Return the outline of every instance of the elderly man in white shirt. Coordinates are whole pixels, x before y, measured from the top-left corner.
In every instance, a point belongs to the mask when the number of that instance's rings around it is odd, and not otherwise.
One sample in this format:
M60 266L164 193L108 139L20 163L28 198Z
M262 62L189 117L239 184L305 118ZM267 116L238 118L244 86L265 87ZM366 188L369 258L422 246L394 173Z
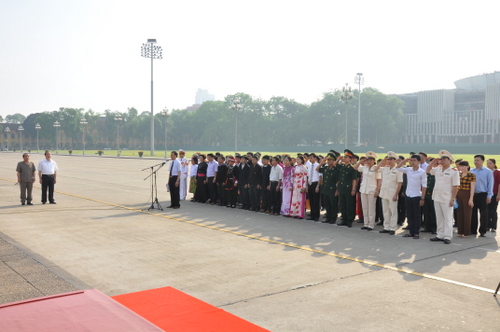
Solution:
M397 228L398 214L398 202L399 194L403 181L403 173L396 170L396 160L398 159L398 155L391 151L389 151L386 157L381 162L379 171L381 174L381 179L380 196L382 200L382 206L384 217L384 229L378 232L394 235Z
M377 156L374 152L370 151L366 153L365 159L363 158L353 167L359 172L363 174L360 186L361 201L363 210L364 222L364 226L360 228L369 231L373 230L375 225L375 220L376 198L378 197L380 189L380 180L381 176L378 170L378 166L375 166L375 161Z
M185 152L183 149L179 149L179 157L177 158L180 163L181 167L181 173L179 190L180 200L185 200L187 193L187 181L189 169L189 165L190 161L185 157Z
M269 214L275 215L279 215L281 207L281 184L283 177L283 168L279 165L279 161L277 157L273 157L271 163L272 167L270 171L270 182L268 188L270 191L271 213Z
M57 181L57 175L58 167L55 161L51 159L51 154L48 150L45 153L45 159L41 160L38 165L38 169L39 181L42 186L42 198L41 200L44 205L47 201L47 189L48 191L48 199L51 204L56 204L53 196L54 194L54 187Z
M460 184L459 172L452 167L453 156L447 150L441 150L439 153L439 161L436 157L427 168L426 172L435 176L436 180L432 196L434 203L436 214L437 234L435 238L431 238L430 241L442 241L446 244L450 244L453 234L453 209L455 202L455 200Z

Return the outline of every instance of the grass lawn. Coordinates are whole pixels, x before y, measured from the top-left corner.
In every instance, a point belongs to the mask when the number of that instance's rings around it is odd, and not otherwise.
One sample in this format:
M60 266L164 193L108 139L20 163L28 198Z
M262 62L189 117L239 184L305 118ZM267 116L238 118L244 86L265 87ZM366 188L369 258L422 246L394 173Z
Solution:
M453 154L455 160L460 158L469 161L472 165L474 155L470 154ZM134 156L139 157L139 150L122 150L121 153L122 156ZM186 150L186 156L191 157L195 153L199 152L205 154L212 152L213 153L217 152L217 150L211 151L202 151ZM117 150L102 150L104 156L117 156ZM164 158L165 154L165 151L155 150L155 158ZM500 155L485 155L485 159L492 158L496 159L500 165ZM85 153L87 155L98 155L98 150L86 150ZM272 156L282 153L273 152L259 151L263 155L268 155ZM225 155L234 155L234 151L218 151ZM73 150L72 153L74 155L82 155L82 150ZM150 151L143 150L143 157L150 157ZM59 150L59 154L65 155L69 154L68 150ZM385 155L384 153L376 152L379 158L383 158ZM326 155L325 151L318 151L314 153ZM402 155L406 157L410 156L406 153L398 153L398 155ZM170 150L167 153L167 158L170 158ZM246 153L248 151L240 151L240 154ZM293 156L295 156L295 153L287 153ZM437 154L431 154L428 156L437 156ZM51 151L52 154L56 154L56 151ZM44 153L41 149L39 153Z

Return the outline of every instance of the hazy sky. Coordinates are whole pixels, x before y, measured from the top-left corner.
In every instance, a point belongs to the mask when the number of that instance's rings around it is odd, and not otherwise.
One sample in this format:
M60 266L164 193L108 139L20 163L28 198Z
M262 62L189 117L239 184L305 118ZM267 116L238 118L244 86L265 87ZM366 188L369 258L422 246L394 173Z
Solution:
M56 110L60 107L90 108L97 112L106 110L125 111L129 107L135 107L141 112L150 110L150 60L141 57L141 45L149 38L156 38L163 51L163 60L154 60L154 103L155 113L165 108L182 108L193 104L197 88L207 89L219 99L236 92L243 92L266 99L275 96L285 96L303 103L310 103L320 98L324 92L339 88L346 83L353 85L356 72L364 73L366 86L374 87L385 93L401 93L442 88L454 88L453 82L462 78L499 70L500 48L498 33L499 1L364 1L315 1L271 0L236 1L207 0L179 1L40 0L0 0L0 115L19 113L26 114Z

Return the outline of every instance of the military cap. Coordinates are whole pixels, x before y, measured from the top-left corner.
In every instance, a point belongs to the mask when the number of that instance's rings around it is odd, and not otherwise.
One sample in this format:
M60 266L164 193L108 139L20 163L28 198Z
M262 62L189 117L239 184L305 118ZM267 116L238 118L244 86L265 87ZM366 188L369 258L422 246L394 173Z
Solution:
M377 155L376 153L372 151L368 151L365 156L368 158L371 158L375 160L377 159Z
M350 158L354 158L355 157L354 153L350 150L349 149L345 149L344 151L344 155L350 157Z
M453 157L451 153L446 150L440 150L439 153L438 152L440 158L446 157L450 159L452 161L453 161Z

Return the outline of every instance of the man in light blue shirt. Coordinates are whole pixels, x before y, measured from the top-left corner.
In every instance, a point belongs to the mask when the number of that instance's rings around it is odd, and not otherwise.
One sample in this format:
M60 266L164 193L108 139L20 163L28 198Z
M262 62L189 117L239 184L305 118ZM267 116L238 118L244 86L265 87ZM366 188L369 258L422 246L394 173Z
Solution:
M478 210L480 214L480 222L479 229L480 237L485 237L485 233L487 232L488 218L488 205L491 201L493 194L493 187L494 181L493 174L491 170L483 166L485 159L485 155L474 155L474 164L476 167L471 169L471 171L476 177L476 182L473 200L474 205L472 213L471 226L471 234L474 235L478 233Z

